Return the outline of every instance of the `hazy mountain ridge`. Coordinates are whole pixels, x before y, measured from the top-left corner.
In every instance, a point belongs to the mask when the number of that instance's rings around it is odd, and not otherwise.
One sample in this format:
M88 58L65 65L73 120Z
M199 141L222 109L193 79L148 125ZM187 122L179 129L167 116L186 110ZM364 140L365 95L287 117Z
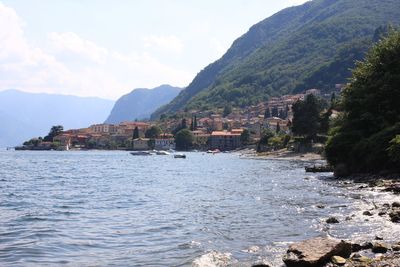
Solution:
M315 0L296 7L287 8L251 27L249 31L235 41L224 56L201 71L187 88L180 93L172 102L156 111L153 115L153 119L164 113L174 112L186 107L205 109L230 103L235 106L246 106L266 99L270 96L299 91L313 84L305 82L315 80L314 73L321 72L321 68L332 71L328 66L334 63L340 66L340 62L336 62L340 54L345 48L356 40L372 40L375 31L378 27L390 23L396 25L400 24L400 2L395 0ZM341 83L346 82L348 71L340 71L341 75L334 79L317 81L316 86L329 86L333 83ZM325 73L320 74L325 77L330 76ZM365 45L360 45L361 49L365 49ZM343 62L347 67L349 62Z
M117 124L123 121L129 121L145 119L149 119L151 114L158 108L170 102L173 98L177 96L182 89L182 88L175 87L168 85L162 85L153 89L139 88L134 90L118 99L115 104L111 112L105 122L110 123Z
M0 147L19 145L23 141L32 137L43 136L47 134L51 126L56 125L63 125L65 129L87 127L94 123L101 123L108 114L115 101L89 97L81 97L64 95L28 93L15 90L0 91L0 121L4 127L0 131Z

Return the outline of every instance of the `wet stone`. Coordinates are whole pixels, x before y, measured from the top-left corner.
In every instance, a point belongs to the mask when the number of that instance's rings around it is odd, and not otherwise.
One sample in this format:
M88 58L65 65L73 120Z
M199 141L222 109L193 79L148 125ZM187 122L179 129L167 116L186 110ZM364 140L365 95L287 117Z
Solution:
M400 251L400 244L395 244L397 245L393 245L392 248L393 251Z
M332 263L339 265L344 265L346 263L346 259L342 257L338 256L333 256L331 259Z
M392 208L399 208L400 206L400 202L393 202L392 204Z
M374 243L372 248L372 252L377 253L386 253L388 251L389 247L387 244L381 242L378 242Z
M369 211L365 211L364 210L363 215L367 216L371 216L374 214Z
M361 246L362 250L371 249L373 248L373 244L370 242L365 242L361 244Z
M363 256L357 253L355 253L351 258L352 261L357 262L364 263L368 263L372 261L371 259L365 256Z
M326 221L326 223L330 224L334 224L339 223L339 220L337 218L333 217L329 217Z
M399 223L400 221L400 209L397 208L396 210L392 210L389 214L390 218L392 222Z
M318 237L290 245L288 250L286 254L283 258L283 260L288 267L301 267L305 266L312 267L321 266L330 260L332 256L337 256L346 257L350 256L351 252L351 244L346 242L342 240L338 240L333 238L328 238Z
M356 243L354 243L351 245L352 251L353 252L357 252L363 249L361 245Z

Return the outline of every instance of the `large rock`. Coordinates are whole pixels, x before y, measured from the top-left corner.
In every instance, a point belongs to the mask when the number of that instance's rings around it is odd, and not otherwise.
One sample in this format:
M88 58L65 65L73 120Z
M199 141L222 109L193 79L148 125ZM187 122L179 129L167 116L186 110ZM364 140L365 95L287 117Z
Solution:
M290 245L286 255L284 255L283 260L288 267L307 267L320 266L329 261L332 256L341 256L346 258L350 256L351 252L351 244L341 240L330 238L317 237L312 239Z
M399 223L400 223L400 208L394 208L389 214L390 217L392 222Z

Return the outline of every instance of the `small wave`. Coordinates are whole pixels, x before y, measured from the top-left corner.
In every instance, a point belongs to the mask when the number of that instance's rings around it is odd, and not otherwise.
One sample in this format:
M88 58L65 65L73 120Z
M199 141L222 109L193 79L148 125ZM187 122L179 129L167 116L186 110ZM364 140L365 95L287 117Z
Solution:
M231 264L236 262L237 261L232 258L232 253L223 253L216 251L213 251L201 256L193 261L192 266L193 267L222 267L231 265Z
M243 252L253 254L255 254L259 252L260 252L261 248L258 246L253 245L255 246L250 246L250 247L244 250L241 251Z

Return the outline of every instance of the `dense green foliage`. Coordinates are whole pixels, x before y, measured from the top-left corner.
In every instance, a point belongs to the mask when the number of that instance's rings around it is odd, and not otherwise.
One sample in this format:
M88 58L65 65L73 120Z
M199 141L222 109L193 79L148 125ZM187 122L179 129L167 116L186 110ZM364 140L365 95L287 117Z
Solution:
M193 145L194 137L192 133L189 129L183 128L185 129L180 130L175 136L176 149L181 150L186 150L190 149Z
M356 172L375 172L383 170L400 170L399 144L398 136L400 132L400 32L395 32L382 41L369 52L364 62L359 63L353 74L350 85L345 90L342 102L344 113L343 117L332 130L332 136L327 143L326 152L328 161L333 165L341 169L342 174L348 174Z
M249 143L250 139L250 133L248 129L244 129L242 133L241 132L240 141L243 143L241 144L245 144L245 145Z
M300 91L311 88L329 88L339 83L346 83L350 74L349 69L354 67L354 61L363 58L365 51L371 46L376 29L389 23L396 25L400 23L400 2L396 0L313 0L301 6L288 8L255 25L244 35L235 41L231 47L223 57L207 67L197 75L190 85L185 89L169 104L159 109L152 116L157 117L164 113L174 112L186 108L193 108L203 110L219 107L223 107L228 104L239 107L257 103L267 99L271 96Z
M318 100L313 94L309 94L304 101L299 101L294 104L292 108L293 112L292 133L298 136L302 136L309 140L313 140L316 136L320 127L320 115L322 107Z
M291 139L291 136L287 134L284 134L280 132L275 133L270 130L271 129L267 129L265 130L264 130L258 143L257 144L257 150L258 152L262 152L287 148L288 145Z
M145 137L148 138L152 139L156 138L161 135L162 131L160 127L156 126L153 126L151 127L145 131Z
M52 126L48 135L43 138L43 141L48 142L53 142L53 138L61 133L62 133L63 129L63 126L59 125L55 126Z
M132 139L136 139L139 138L139 128L136 126L134 129Z

